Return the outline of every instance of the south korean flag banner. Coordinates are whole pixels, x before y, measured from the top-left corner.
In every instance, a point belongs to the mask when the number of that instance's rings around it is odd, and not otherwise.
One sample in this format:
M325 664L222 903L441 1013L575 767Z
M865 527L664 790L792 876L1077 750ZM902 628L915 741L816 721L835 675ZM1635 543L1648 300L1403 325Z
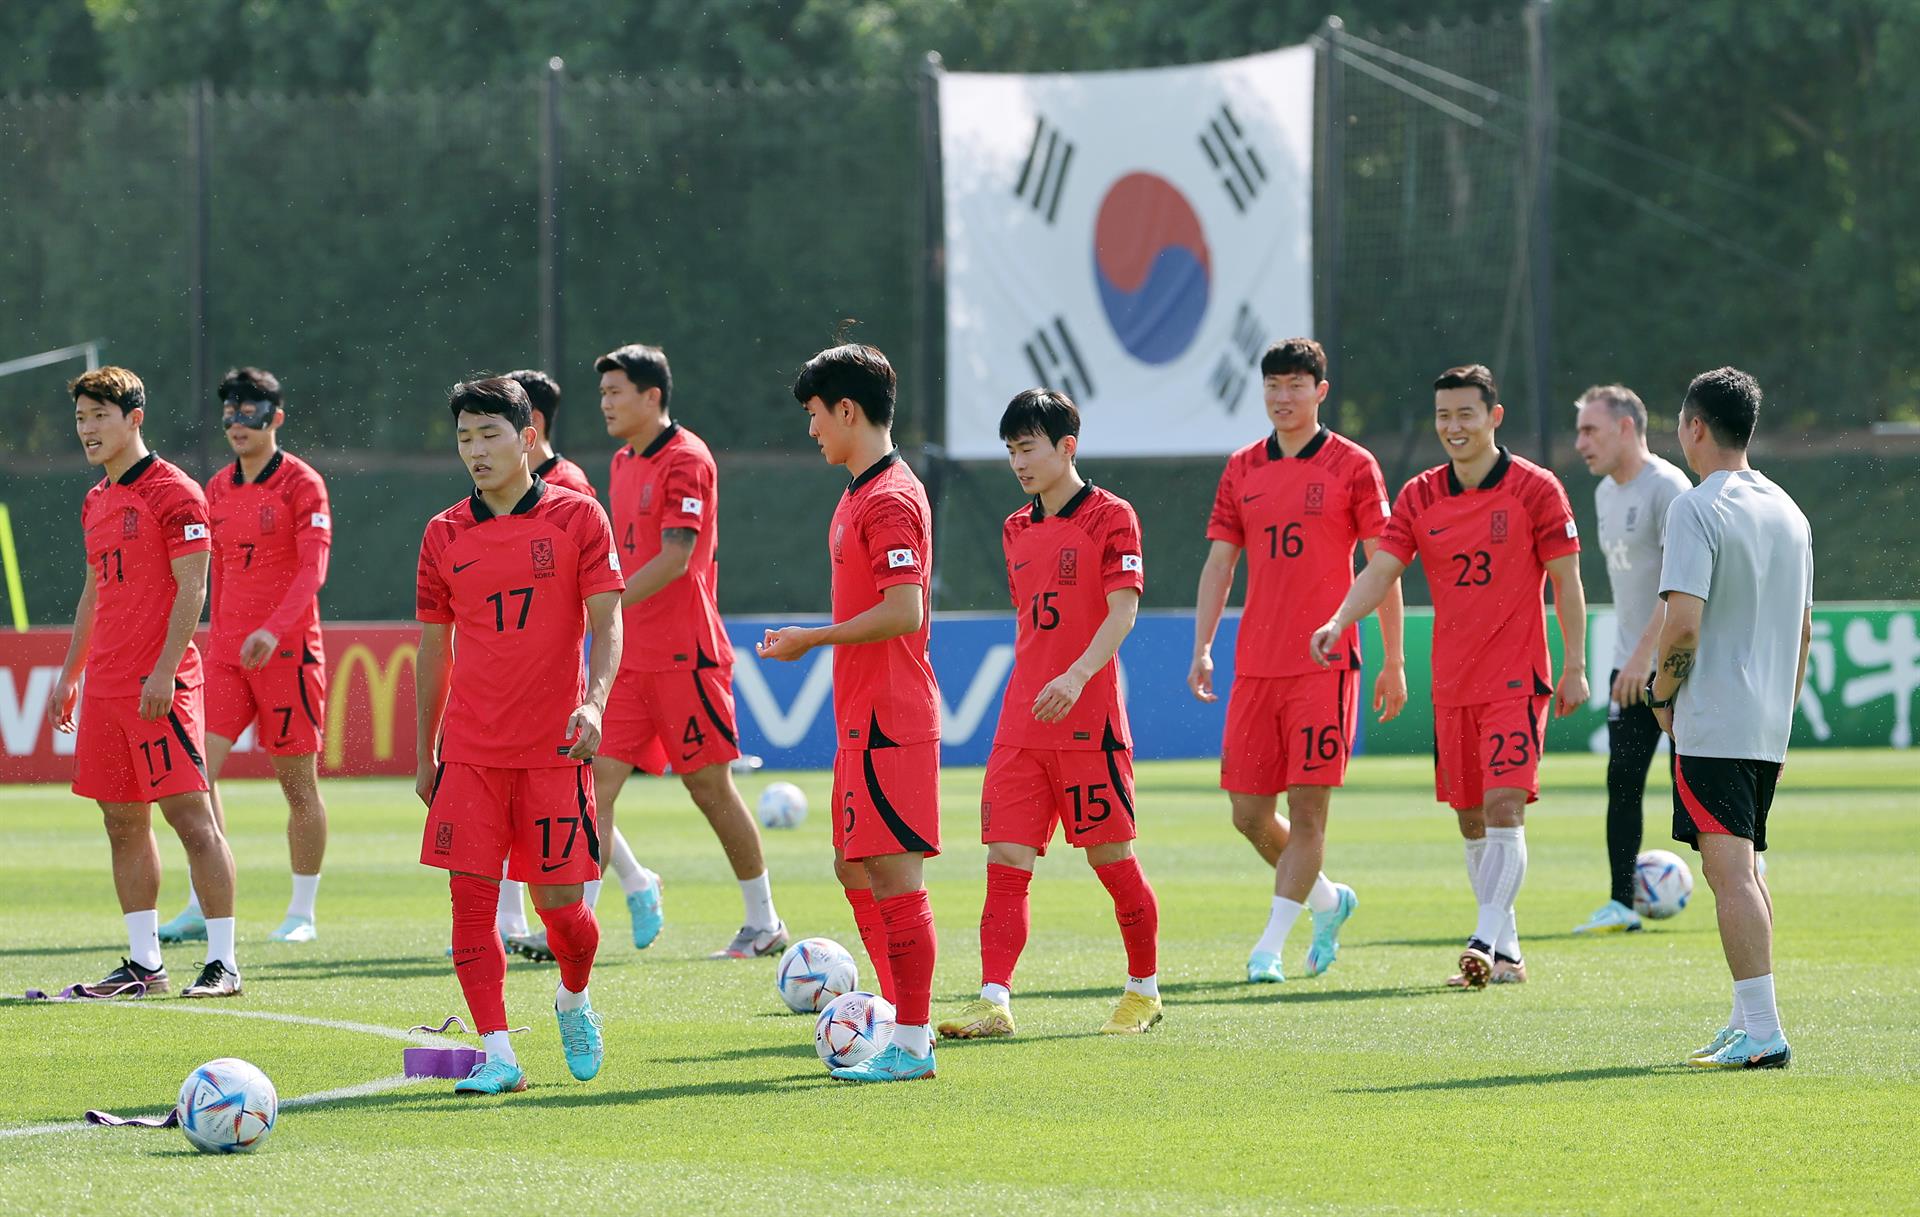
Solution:
M1038 385L1066 391L1082 409L1082 444L1101 457L1227 453L1263 432L1257 360L1270 340L1312 333L1311 198L1315 60L1311 47L1297 47L1242 59L1186 67L1082 74L943 74L939 89L946 256L946 448L959 459L1001 457L998 418L1015 392Z

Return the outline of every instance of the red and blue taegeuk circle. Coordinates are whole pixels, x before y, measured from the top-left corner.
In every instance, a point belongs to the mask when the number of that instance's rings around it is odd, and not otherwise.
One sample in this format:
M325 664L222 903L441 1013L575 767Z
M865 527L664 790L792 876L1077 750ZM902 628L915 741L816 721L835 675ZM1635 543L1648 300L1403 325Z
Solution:
M1124 174L1109 188L1099 207L1094 228L1094 273L1106 315L1123 349L1144 363L1159 365L1178 359L1191 345L1209 304L1211 273L1210 254L1199 217L1181 191L1165 178L1143 171Z

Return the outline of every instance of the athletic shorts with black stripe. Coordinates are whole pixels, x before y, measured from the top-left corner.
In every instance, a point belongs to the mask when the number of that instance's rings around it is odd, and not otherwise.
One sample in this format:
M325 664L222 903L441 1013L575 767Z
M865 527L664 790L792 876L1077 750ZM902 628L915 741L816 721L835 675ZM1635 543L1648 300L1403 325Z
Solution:
M1778 762L1757 759L1680 756L1675 756L1673 838L1698 849L1701 834L1728 834L1749 840L1757 851L1767 850L1766 832L1768 816L1782 765Z
M1435 706L1435 780L1437 801L1444 802L1456 810L1469 810L1483 806L1488 789L1508 788L1525 790L1527 803L1538 801L1538 770L1551 696L1550 688L1533 695L1465 706Z
M1295 786L1342 786L1356 730L1360 672L1354 666L1345 667L1281 677L1236 676L1230 692L1221 758L1221 786L1232 793L1273 796Z
M865 748L848 748L837 751L834 764L834 836L837 854L846 862L893 854L917 853L930 857L940 853L939 780L939 740L902 745L884 744Z
M1032 847L1044 855L1057 825L1064 827L1067 843L1076 848L1135 840L1137 835L1131 749L1121 746L1098 750L1046 750L997 745L992 749L983 782L981 808L981 839L983 843L1004 842Z
M600 878L593 780L587 762L535 768L502 768L444 761L435 773L419 861L427 866L491 878L504 874L510 879L536 885L566 885Z
M669 770L683 775L713 764L730 762L741 755L738 744L730 667L704 665L689 669L644 671L622 668L616 676L603 719L599 753L657 775Z
M185 793L209 790L204 755L204 729L200 686L183 687L177 681L173 701L166 714L150 721L140 715L140 696L83 696L77 717L73 793L82 797L110 803L147 803Z
M239 739L250 725L256 727L256 744L269 755L310 755L320 751L325 713L326 679L323 665L316 663L285 664L252 669L210 660L204 664L208 732L231 741Z

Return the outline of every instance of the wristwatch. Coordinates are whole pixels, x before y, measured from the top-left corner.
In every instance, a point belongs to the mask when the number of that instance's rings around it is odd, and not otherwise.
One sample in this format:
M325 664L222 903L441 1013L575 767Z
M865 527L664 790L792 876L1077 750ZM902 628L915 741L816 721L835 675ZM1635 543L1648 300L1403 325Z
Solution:
M1670 708L1673 704L1678 691L1677 687L1674 695L1662 700L1656 699L1654 692L1655 674L1650 673L1645 684L1646 703L1649 709L1661 709Z

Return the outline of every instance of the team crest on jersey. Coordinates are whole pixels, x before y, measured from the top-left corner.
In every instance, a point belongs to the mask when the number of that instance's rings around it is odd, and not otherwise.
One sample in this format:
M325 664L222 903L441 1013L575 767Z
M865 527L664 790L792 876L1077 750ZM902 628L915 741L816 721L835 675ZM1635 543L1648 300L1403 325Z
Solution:
M1637 506L1630 506L1627 511L1624 523L1624 528L1631 531L1635 526L1637 515Z
M455 827L452 823L442 822L437 827L436 831L435 846L436 852L445 853L451 849Z
M650 509L654 495L654 486L652 482L641 487L638 509L643 512Z
M276 522L276 513L274 507L270 504L263 504L259 510L259 529L261 533L270 533L275 530Z
M1059 553L1058 560L1057 581L1063 585L1073 585L1077 583L1077 547L1065 547Z
M534 573L537 578L551 577L554 573L554 554L551 538L542 538L531 539L531 556Z
M1324 482L1312 482L1307 487L1305 493L1305 513L1311 515L1319 515L1323 513L1324 499Z
M1506 541L1508 536L1508 512L1503 509L1492 512L1490 522L1490 540L1495 543L1502 543Z
M136 509L129 507L122 510L122 530L123 538L132 538L138 536L138 527L139 517Z
M845 524L837 524L834 530L831 547L833 560L836 564L842 561L842 543L844 536Z

